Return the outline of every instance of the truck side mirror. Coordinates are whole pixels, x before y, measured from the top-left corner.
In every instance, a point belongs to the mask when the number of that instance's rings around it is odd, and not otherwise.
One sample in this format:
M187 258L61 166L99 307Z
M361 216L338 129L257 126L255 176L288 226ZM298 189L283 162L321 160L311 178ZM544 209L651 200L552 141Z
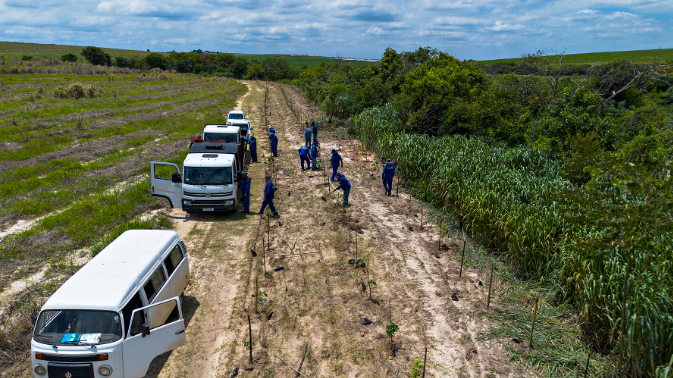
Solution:
M142 324L140 327L141 332L143 337L150 335L150 328L148 324Z
M179 174L177 173L173 173L172 176L172 182L175 183L181 183L181 178Z
M31 321L31 322L34 326L36 323L37 319L37 315L33 314L30 315Z

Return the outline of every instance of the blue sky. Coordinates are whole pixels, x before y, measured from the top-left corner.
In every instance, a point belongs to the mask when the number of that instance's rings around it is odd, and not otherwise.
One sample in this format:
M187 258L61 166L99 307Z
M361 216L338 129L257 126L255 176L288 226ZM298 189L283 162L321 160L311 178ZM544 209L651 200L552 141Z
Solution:
M428 46L445 51L461 59L491 59L513 57L541 50L575 53L666 48L673 48L673 0L577 0L555 1L533 0L420 0L416 1L316 0L311 2L295 0L109 0L103 1L75 0L71 1L43 0L0 0L0 40L9 41L64 44L160 51L190 51L196 49L241 53L286 53L350 57L379 58L387 46L402 51L414 50L420 46Z

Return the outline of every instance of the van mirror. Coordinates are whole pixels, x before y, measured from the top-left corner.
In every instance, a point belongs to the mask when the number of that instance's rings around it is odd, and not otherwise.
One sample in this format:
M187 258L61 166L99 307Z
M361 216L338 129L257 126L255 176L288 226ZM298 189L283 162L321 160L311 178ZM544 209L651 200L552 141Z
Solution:
M140 327L142 335L142 337L144 337L150 335L150 328L148 324L142 324Z
M31 322L34 326L36 323L37 319L37 315L33 314L30 315L31 321Z
M181 178L179 174L177 173L173 173L172 176L172 182L175 183L181 183Z

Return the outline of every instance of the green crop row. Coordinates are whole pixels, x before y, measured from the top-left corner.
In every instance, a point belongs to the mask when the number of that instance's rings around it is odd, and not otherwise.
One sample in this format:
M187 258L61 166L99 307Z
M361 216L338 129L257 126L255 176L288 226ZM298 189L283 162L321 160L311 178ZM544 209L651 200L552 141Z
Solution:
M392 105L369 109L350 119L350 132L358 136L381 157L394 159L399 173L404 179L412 193L436 207L451 212L463 228L492 248L511 259L522 276L530 279L553 278L559 283L559 297L571 300L576 304L593 338L592 346L606 354L624 352L623 370L634 376L664 376L673 363L673 222L670 203L653 189L652 196L612 185L576 187L563 179L558 161L531 147L513 148L459 135L440 137L405 134ZM624 284L629 266L627 290L624 297ZM626 315L621 311L625 302Z

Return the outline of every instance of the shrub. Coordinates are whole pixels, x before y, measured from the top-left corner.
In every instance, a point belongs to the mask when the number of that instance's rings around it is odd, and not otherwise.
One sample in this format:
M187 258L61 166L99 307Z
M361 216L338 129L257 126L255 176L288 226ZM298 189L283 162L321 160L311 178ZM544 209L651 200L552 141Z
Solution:
M28 55L23 55L21 59L24 61L28 61L33 60L33 57Z
M81 54L87 61L93 65L104 65L111 66L111 59L110 55L106 53L100 48L92 46L88 46L82 50Z
M76 62L78 59L77 55L76 55L72 53L68 53L63 55L62 55L60 59L64 62Z
M54 91L54 96L58 98L69 98L78 99L86 97L95 97L96 93L96 89L95 86L88 84L84 85L80 83L75 83L66 88L61 86L57 87Z

